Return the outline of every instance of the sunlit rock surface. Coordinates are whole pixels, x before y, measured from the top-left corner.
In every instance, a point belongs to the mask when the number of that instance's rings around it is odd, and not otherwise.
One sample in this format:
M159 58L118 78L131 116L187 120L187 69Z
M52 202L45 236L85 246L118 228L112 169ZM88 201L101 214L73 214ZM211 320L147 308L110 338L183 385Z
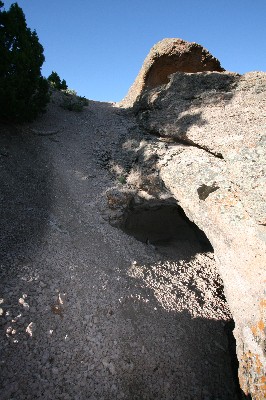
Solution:
M184 41L184 40L176 38L166 38L153 46L145 60L141 69L135 81L129 90L128 94L123 100L121 104L128 107L133 105L136 99L142 94L144 90L156 87L165 84L169 81L169 75L179 71L186 72L215 71L223 71L219 61L214 57L207 50L197 43Z

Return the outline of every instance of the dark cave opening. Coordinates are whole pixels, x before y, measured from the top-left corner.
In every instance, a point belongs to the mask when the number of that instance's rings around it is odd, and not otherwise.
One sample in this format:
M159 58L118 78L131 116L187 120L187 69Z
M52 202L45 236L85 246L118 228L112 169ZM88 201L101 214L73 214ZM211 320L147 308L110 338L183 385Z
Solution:
M198 228L196 224L189 220L182 208L176 204L152 204L148 203L143 205L132 206L128 209L124 224L123 229L127 234L132 236L143 243L150 244L160 252L166 252L172 249L172 254L174 249L178 249L186 247L187 251L190 247L192 253L207 252L213 252L213 248L210 242L204 232Z

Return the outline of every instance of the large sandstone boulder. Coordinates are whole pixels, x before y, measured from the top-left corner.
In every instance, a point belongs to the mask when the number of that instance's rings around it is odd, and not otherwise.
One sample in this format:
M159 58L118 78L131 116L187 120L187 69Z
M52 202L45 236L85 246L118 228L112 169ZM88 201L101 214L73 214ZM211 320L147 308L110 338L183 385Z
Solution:
M246 394L251 394L254 399L266 399L266 359L265 355L266 335L265 329L266 323L266 184L265 176L266 155L266 73L253 72L242 76L226 72L200 72L189 70L191 64L182 64L183 72L172 74L169 81L163 79L158 83L155 78L149 78L148 60L145 64L135 84L135 90L131 89L129 104L134 99L134 110L143 133L151 133L168 142L168 149L165 154L158 158L156 168L163 183L182 207L189 218L193 221L205 232L213 247L225 288L225 293L236 325L234 332L237 344L237 354L239 362L239 377L241 387ZM221 70L218 64L213 63L213 69Z
M142 94L144 90L156 87L166 83L169 81L169 75L179 71L192 73L206 71L224 71L217 59L210 54L207 50L197 43L184 41L184 40L176 38L165 39L154 45L146 58L140 71L135 81L131 87L126 97L122 100L121 105L127 107L132 106L138 97Z

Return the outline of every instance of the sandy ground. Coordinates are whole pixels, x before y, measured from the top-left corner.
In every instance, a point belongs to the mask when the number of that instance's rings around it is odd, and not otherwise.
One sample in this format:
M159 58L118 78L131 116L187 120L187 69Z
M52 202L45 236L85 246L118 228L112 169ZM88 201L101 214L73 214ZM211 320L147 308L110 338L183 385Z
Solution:
M106 202L105 193L108 188L117 185L117 180L99 161L105 153L115 147L118 151L134 127L135 122L133 116L109 103L90 102L81 114L63 110L56 104L51 104L48 113L32 124L21 127L0 126L0 198L1 202L0 231L0 393L1 400L46 399L80 400L139 399L194 399L236 399L225 326L231 317L222 293L213 254L196 253L190 243L176 243L172 253L162 254L152 247L142 243L111 226L102 213Z

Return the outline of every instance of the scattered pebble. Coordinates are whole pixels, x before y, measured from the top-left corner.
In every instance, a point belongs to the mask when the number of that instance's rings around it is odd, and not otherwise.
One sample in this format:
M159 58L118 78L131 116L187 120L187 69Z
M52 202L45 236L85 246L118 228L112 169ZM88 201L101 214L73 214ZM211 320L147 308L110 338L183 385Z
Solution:
M36 324L32 322L27 326L26 331L26 333L31 337L33 336L33 332L34 332L36 328Z

